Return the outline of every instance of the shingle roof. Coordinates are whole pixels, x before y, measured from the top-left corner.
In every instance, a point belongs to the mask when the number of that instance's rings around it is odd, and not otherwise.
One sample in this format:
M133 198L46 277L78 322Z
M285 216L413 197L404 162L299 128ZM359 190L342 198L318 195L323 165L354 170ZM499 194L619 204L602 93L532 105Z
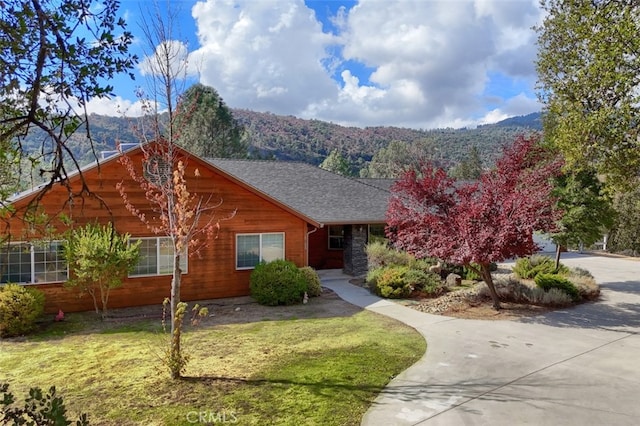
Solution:
M335 224L384 223L389 195L389 191L355 179L347 178L306 163L250 160L216 159L206 159L209 163L260 192L272 198L305 216L323 225Z
M390 192L392 186L398 179L384 178L358 178L357 180L363 183L374 186L380 189Z

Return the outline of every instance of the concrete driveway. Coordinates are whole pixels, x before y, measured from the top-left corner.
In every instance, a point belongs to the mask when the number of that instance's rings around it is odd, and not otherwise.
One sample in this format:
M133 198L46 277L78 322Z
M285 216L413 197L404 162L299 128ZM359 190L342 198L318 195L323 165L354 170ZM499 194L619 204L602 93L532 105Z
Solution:
M458 319L425 314L373 296L366 290L352 285L340 274L323 275L323 285L333 289L347 301L379 313L393 317L412 326L425 336L428 346L425 356L390 382L363 418L363 425L557 425L636 425L640 423L640 268L639 261L610 257L564 254L563 263L588 269L602 286L602 300L520 321L487 321Z

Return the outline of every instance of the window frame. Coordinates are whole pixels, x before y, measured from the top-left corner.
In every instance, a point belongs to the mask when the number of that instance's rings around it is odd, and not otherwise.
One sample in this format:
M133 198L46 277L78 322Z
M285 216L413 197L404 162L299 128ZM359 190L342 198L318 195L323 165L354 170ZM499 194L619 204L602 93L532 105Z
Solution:
M246 270L253 270L258 264L264 260L263 255L263 236L281 235L282 239L282 256L278 259L285 259L286 251L286 243L285 232L265 232L263 233L237 233L235 237L235 270L241 271ZM239 254L238 247L239 249L239 237L248 237L250 236L258 236L259 238L258 249L259 247L258 259L258 263L252 266L244 266L240 267L238 266Z
M167 272L162 272L162 259L167 257L167 255L160 253L163 247L161 241L166 240L171 244L167 247L171 248L171 260L173 257L173 246L171 243L171 238L164 236L156 236L154 237L131 237L129 241L132 243L142 240L150 241L155 240L156 242L156 273L145 273L137 274L134 272L128 273L128 278L141 278L145 277L168 276L173 274L172 268ZM188 269L189 265L188 258L188 247L184 247L184 252L181 256L181 267L182 275L188 274Z
M344 250L344 241L345 225L328 225L327 230L327 246L328 250ZM332 229L339 228L341 229L340 235L332 234ZM332 241L339 241L338 247L332 247Z
M13 283L23 285L34 285L63 283L69 280L69 266L62 252L62 246L65 240L53 240L45 242L39 242L17 241L2 245L0 249L1 251L0 256L6 255L9 256L11 247L22 246L29 246L28 256L29 255L30 281L26 282L22 281L9 281L0 283L0 286L9 283ZM48 248L53 244L57 244L58 248L56 252L56 258L53 260L48 260L44 255L44 261L37 261L36 256L39 254L47 254ZM55 274L57 275L62 274L67 275L61 280L46 280L40 281L36 278L42 274ZM36 265L43 265L44 271L37 271ZM64 262L64 270L58 267L60 262ZM49 265L55 265L54 270L47 270ZM8 272L0 274L0 277L9 276ZM9 267L9 261L5 264ZM27 264L20 262L20 265ZM25 276L21 271L20 275Z
M374 240L382 239L385 240L387 239L385 231L386 227L386 224L368 224L367 242L371 242L372 238L372 236ZM377 227L382 227L382 231L381 235L375 234L377 233L372 233L372 228L379 228Z

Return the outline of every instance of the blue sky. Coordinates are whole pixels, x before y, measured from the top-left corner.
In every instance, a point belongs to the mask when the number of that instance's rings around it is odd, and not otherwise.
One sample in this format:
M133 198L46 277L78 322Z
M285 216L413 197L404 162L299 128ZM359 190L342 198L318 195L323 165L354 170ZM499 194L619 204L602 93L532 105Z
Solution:
M158 0L160 15L167 18L167 3L176 17L172 26L175 42L180 43L189 59L190 82L198 81L215 88L230 107L323 120L350 126L396 126L427 129L433 128L473 126L541 110L534 92L535 82L536 33L531 28L541 22L538 0L186 0L165 2ZM137 79L133 82L124 77L114 81L115 99L90 102L90 111L103 114L118 115L124 111L131 116L140 112L134 95L137 86L146 88L144 60L136 70ZM134 50L142 57L154 50L141 39L140 21L155 7L152 1L122 0L121 11L136 39Z

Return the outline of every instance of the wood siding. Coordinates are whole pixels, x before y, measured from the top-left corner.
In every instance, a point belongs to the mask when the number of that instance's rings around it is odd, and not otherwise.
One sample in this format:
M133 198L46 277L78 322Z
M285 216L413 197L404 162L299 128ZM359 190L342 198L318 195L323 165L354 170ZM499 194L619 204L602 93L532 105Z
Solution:
M210 241L197 253L190 253L188 271L182 278L181 299L187 301L249 295L249 270L235 270L236 233L284 232L285 236L285 258L303 267L307 258L305 241L307 229L306 221L282 208L264 197L244 187L206 163L192 156L187 163L188 189L207 198L211 196L214 203L221 199L222 205L212 212L219 218L228 217L235 209L236 213L232 219L220 221L221 228L217 238ZM72 219L75 226L95 221L102 223L113 222L118 232L128 233L133 237L155 236L146 226L126 209L116 186L120 182L124 182L131 201L149 217L154 217L154 212L140 189L117 159L108 161L85 172L84 176L87 186L103 200L104 206L94 197L87 196L70 200L67 189L59 186L53 188L40 202L40 206L51 218L63 213ZM127 278L122 287L111 291L109 303L110 308L160 304L170 293L171 275L162 276ZM33 285L46 293L46 312L91 310L94 306L91 297L63 287L62 283ZM12 219L5 232L11 235L12 241L27 241L39 234L31 232L18 219ZM138 151L130 154L134 164L142 165L142 153ZM18 210L23 209L31 198L17 200L14 205ZM55 225L58 231L63 231L67 228L56 220ZM78 189L80 180L76 176L72 180L73 187ZM196 167L201 177L195 178Z
M309 234L309 265L316 269L342 269L344 266L344 250L340 249L329 249L328 234L328 225Z

